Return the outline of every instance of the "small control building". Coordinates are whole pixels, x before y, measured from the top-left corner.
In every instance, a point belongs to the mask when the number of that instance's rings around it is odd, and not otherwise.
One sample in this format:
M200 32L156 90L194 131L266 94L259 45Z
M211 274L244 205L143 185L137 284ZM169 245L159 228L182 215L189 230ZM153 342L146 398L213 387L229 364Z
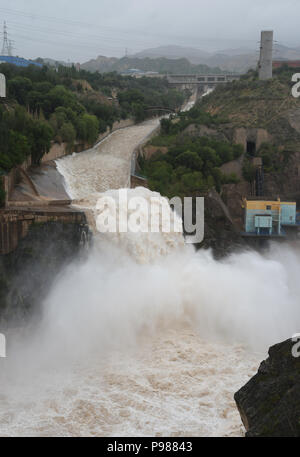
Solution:
M245 216L245 232L250 235L279 236L284 235L284 226L297 226L296 215L296 202L281 202L279 197L277 201L257 200L244 200Z

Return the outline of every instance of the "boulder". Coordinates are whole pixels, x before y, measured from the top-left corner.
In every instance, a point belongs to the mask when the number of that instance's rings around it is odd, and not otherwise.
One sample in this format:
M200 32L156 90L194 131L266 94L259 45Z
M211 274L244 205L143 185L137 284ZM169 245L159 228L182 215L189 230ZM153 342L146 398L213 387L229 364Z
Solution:
M239 390L234 396L238 408L244 425L247 431L246 437L300 437L300 357L295 357L299 351L295 342L290 339L269 348L269 357L264 361L261 364L256 375L250 379L248 383Z

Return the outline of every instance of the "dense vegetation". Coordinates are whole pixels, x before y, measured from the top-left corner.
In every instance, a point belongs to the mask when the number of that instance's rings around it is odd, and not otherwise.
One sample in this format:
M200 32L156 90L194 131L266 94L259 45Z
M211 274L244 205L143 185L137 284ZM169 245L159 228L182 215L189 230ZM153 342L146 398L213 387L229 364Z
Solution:
M185 134L184 129L191 124L198 124L215 125L222 121L218 118L202 111L200 105L197 105L187 113L181 113L176 119L162 119L161 124L161 134L151 141L152 145L169 148L166 153L159 150L148 161L140 157L141 172L146 175L149 181L150 188L158 191L162 194L171 197L176 195L181 196L190 195L196 192L204 193L214 186L219 191L222 184L230 182L237 182L237 176L224 176L219 167L223 164L240 156L244 150L241 145L231 145L230 143L203 136L199 137Z
M7 64L0 64L0 72L6 75L7 83L7 97L0 107L0 171L8 171L14 166L23 162L27 156L31 155L33 163L38 164L43 154L49 150L52 140L59 142L66 142L71 147L76 139L89 145L96 141L99 134L103 132L117 120L133 117L139 122L156 113L149 107L160 106L171 109L176 109L184 102L185 95L175 90L169 90L166 80L145 78L137 79L129 77L123 77L115 73L102 75L85 71L78 71L74 68L60 67L56 70L45 66L41 68L30 66L26 69Z
M172 142L177 135L185 130L190 124L197 125L201 125L210 126L214 127L227 121L226 119L218 115L212 115L208 112L204 111L200 103L197 103L194 107L187 112L182 112L178 113L175 117L166 118L161 120L161 134L151 141L153 145L162 146L167 146L172 143Z

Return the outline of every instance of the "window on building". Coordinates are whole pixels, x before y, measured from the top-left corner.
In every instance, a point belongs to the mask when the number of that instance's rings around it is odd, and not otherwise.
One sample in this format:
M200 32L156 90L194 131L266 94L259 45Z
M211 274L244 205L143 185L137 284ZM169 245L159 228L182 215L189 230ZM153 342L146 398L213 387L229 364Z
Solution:
M266 210L271 210L271 205L266 205Z

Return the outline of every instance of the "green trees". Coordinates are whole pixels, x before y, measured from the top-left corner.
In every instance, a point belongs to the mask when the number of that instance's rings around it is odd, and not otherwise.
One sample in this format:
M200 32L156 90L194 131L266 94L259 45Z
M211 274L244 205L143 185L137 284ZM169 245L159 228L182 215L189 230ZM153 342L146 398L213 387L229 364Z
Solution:
M244 179L249 182L253 182L255 178L256 170L254 166L250 160L245 160L244 163L243 168L242 170Z
M0 153L0 170L9 171L12 167L20 164L31 154L33 163L37 164L45 152L49 150L51 142L54 132L48 122L41 120L32 118L23 107L17 107L12 111L7 111L1 106L0 113L0 142L1 146Z
M156 161L153 165L151 171L150 184L152 188L156 190L162 194L164 194L166 189L165 183L169 181L173 171L172 166L168 164L164 161Z
M14 166L23 162L30 153L30 143L27 136L30 129L29 117L25 110L20 107L14 111L7 111L2 107L0 107L0 172L1 170L9 171Z
M2 152L0 152L0 170L9 171L13 166L14 165L13 162L9 156L9 155Z
M145 78L137 79L129 77L124 77L116 73L103 74L78 71L74 68L59 67L57 72L54 68L45 66L41 68L30 66L26 68L19 67L9 64L0 64L0 72L6 76L8 89L6 108L0 105L0 169L7 171L15 165L20 163L31 153L33 163L37 164L45 152L49 150L52 141L66 142L71 148L76 140L92 145L97 139L99 134L112 127L114 122L133 116L138 123L148 117L156 113L147 109L151 106L179 106L184 100L184 94L169 89L165 79ZM103 95L110 96L110 101Z
M71 145L73 145L74 142L76 138L76 131L71 122L64 122L59 130L59 132L58 133L62 140L62 141L67 143Z
M161 129L161 133L165 135L169 135L171 131L172 125L172 123L170 119L164 118L160 120Z
M221 141L208 137L201 137L185 135L179 132L177 135L162 135L153 139L151 143L160 144L160 138L168 148L168 152L164 154L158 152L148 160L139 161L143 173L148 177L151 189L156 190L169 197L176 195L183 196L192 194L196 192L205 192L214 187L220 192L222 184L236 182L239 180L235 174L227 177L221 173L220 166L223 164L242 153L242 148L227 142ZM162 128L164 132L168 132L171 127L172 130L172 121L163 123ZM167 137L168 142L164 142Z
M280 154L277 147L272 144L268 143L263 143L260 147L258 153L258 155L262 157L262 160L265 172L273 172L277 171L284 166L284 162L286 162L281 160Z
M227 177L221 173L220 166L225 163L239 157L244 153L241 145L232 144L227 141L221 141L215 138L201 135L198 125L214 126L222 121L218 116L212 115L204 111L200 103L197 103L189 112L182 112L167 119L161 119L161 133L151 140L151 145L159 147L167 147L167 153L158 153L147 160L140 161L142 171L149 179L150 185L153 190L158 190L169 197L176 195L189 195L195 192L204 192L214 187L220 192L222 184L236 182L239 178L233 174ZM162 169L161 173L157 170L158 164ZM187 128L192 125L192 129Z
M45 105L43 110L49 109L52 113L57 107L71 108L75 112L79 114L85 111L83 106L79 102L75 94L66 88L62 85L58 85L50 90L46 97L48 103L47 109Z
M119 93L118 97L120 104L127 102L130 104L135 103L140 103L144 102L144 96L142 92L140 90L136 89L130 89Z
M159 82L160 85L159 90L154 86L159 83L153 77L153 82L147 78L141 78L140 80L136 80L143 88L120 91L118 95L119 104L123 112L126 112L128 116L133 116L137 122L141 122L148 117L154 114L161 114L161 111L155 111L155 107L161 108L165 108L168 110L172 109L173 110L181 106L186 98L185 94L176 90L167 88L164 81ZM163 125L166 125L163 119L162 121Z
M30 146L28 140L28 138L24 135L23 135L16 131L11 130L9 133L9 151L14 151L14 153L12 157L11 158L12 165L17 165L22 164L28 155L30 155Z
M184 192L185 194L190 193L197 192L204 192L207 188L207 184L204 179L203 181L203 176L201 172L197 171L192 171L194 172L187 173L182 176L182 183L184 187Z
M145 107L143 104L139 103L133 103L132 106L132 113L134 118L136 122L141 122L145 120L146 116Z
M188 150L178 155L175 160L176 165L181 165L194 170L198 170L198 171L202 170L203 165L203 161L202 160L199 156L196 151L190 151Z
M49 123L42 121L36 121L32 123L32 128L30 133L31 147L31 151L32 163L38 165L40 161L44 154L48 152L50 148L51 144L51 139L53 138L54 132Z
M78 138L90 144L94 143L97 139L99 130L99 124L98 120L96 116L87 114L83 114L78 120L77 122L77 126Z
M32 81L28 78L20 76L16 76L16 77L8 81L8 91L9 97L16 99L18 103L22 105L26 105L27 103L28 97L28 93L31 91L32 87Z

